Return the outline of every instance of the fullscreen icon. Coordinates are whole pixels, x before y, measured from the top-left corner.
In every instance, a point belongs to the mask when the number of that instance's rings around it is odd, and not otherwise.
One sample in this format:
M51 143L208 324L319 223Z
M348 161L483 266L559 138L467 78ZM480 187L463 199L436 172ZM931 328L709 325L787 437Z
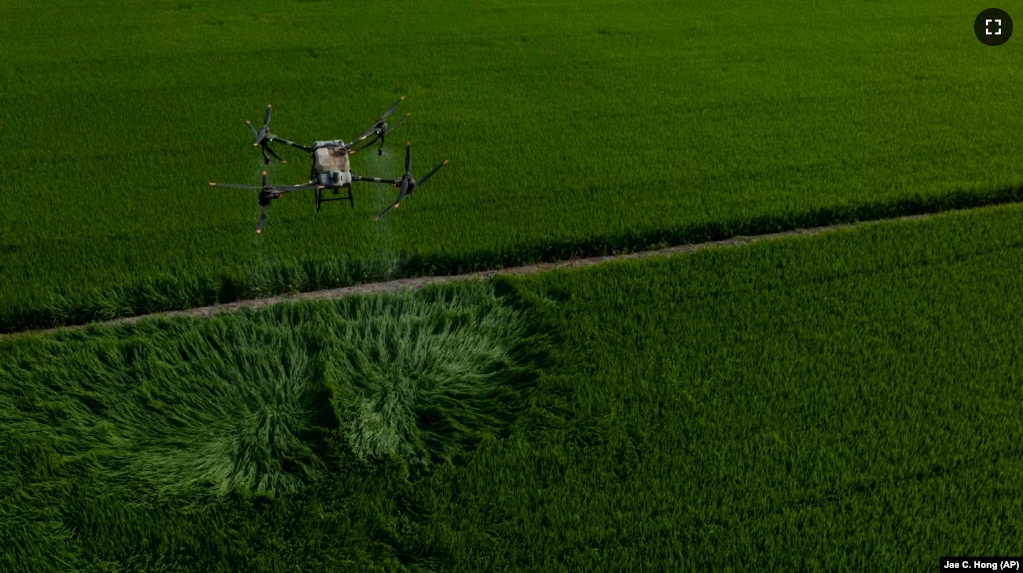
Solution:
M996 46L1004 44L1010 39L1013 29L1013 23L1011 17L1003 10L996 8L992 8L982 11L975 20L974 27L975 34L980 41L986 45L991 46Z

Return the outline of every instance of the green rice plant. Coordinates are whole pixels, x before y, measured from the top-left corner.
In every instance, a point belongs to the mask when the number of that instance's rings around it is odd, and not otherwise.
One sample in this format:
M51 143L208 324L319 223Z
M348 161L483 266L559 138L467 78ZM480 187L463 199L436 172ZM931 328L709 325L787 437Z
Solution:
M221 495L235 489L271 493L296 491L302 483L315 478L322 465L307 443L324 406L310 402L316 388L309 357L293 333L284 328L243 328L239 323L213 318L201 332L176 333L155 338L144 334L118 338L109 333L70 343L41 343L50 359L40 364L37 357L16 366L29 374L23 382L33 389L30 401L59 421L60 451L74 454L62 463L81 466L81 471L98 471L111 477L124 475L149 483L147 487L177 495L204 486ZM16 435L46 431L46 420L36 411L12 410L5 415L6 428Z
M480 439L505 433L534 377L538 333L530 332L524 313L505 304L487 284L474 282L445 288L328 302L291 304L204 319L151 320L112 328L103 326L0 343L0 501L0 569L17 571L84 570L260 570L300 569L331 570L357 562L385 563L401 548L416 509L394 496L411 486L408 478L424 479L438 462L461 463ZM307 527L321 546L341 545L310 554L303 548ZM269 530L288 548L266 543Z
M106 2L87 11L66 0L9 6L0 28L0 134L0 329L86 322L111 315L314 288L344 286L359 276L389 277L466 271L851 220L1021 199L1020 120L1014 97L1022 57L1015 50L987 48L969 34L968 23L986 5L952 0L867 4L855 1L710 4L688 0L577 0L524 4L510 0L454 1L426 8L406 2L223 2ZM330 203L317 215L308 194L274 202L264 236L253 233L258 210L254 192L208 188L206 181L256 182L264 167L243 123L274 104L273 130L295 141L355 137L400 93L409 96L401 109L412 113L380 158L371 152L352 157L354 171L374 177L401 173L401 141L413 141L415 173L448 157L450 165L398 210L376 223L371 218L395 197L386 186L359 186L354 210ZM305 182L309 165L294 149L281 149L289 163L268 166L273 183ZM345 32L326 44L309 24L339 25Z
M860 571L880 565L891 572L932 569L941 554L1018 554L1023 536L1023 426L1017 413L1023 394L1020 368L1023 307L1023 208L1013 205L730 248L704 250L685 256L614 263L585 269L500 278L500 291L519 296L558 337L551 366L537 382L531 399L550 407L519 417L508 439L481 444L471 462L418 492L434 510L416 533L450 552L446 570L474 571L513 567L520 570Z
M422 298L407 297L398 301L378 298L370 304L351 308L351 320L333 326L331 335L347 342L343 355L335 354L330 357L330 378L335 380L335 407L352 451L362 459L397 455L415 465L425 465L435 458L451 460L465 452L468 443L482 432L500 427L518 402L517 392L512 390L511 381L522 379L524 374L514 350L526 331L520 312L499 304L455 304L462 296L479 296L472 290L462 289Z
M1014 554L1019 553L1023 427L1015 414L1023 395L1019 317L1023 315L1023 207L1005 206L659 259L437 287L392 295L286 305L208 319L165 319L0 342L0 569L20 571L168 569L173 571L660 570L859 571L881 563L894 572L927 569L942 554ZM219 480L228 487L169 486L158 469L189 479ZM278 475L279 495L229 485L260 483L248 475ZM241 444L254 454L239 459L225 444ZM217 386L217 378L234 381L232 392ZM278 474L263 460L283 460Z

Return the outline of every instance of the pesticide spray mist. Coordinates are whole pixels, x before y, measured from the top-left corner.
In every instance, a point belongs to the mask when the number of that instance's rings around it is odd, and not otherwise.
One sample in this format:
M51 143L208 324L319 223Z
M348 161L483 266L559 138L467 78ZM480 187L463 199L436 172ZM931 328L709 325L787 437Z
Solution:
M371 232L372 256L382 262L387 262L392 276L403 270L398 268L400 251L397 239L393 232L393 225L401 223L395 220L396 210L392 211L374 222ZM395 178L404 173L402 155L390 149L390 145L385 145L382 155L378 155L376 148L371 148L362 153L355 155L353 159L360 159L362 169L366 177ZM398 190L394 187L380 184L364 183L361 195L365 198L363 203L371 206L373 219L397 198Z

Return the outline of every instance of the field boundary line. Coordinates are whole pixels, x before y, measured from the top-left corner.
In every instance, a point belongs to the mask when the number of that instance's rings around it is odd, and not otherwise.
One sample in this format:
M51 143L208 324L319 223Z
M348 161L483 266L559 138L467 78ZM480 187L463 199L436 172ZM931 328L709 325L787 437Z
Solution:
M0 341L33 334L42 334L85 329L95 325L111 326L155 318L171 318L187 316L205 317L227 312L235 312L245 309L256 309L295 301L338 299L356 295L419 289L429 285L471 280L491 280L497 275L530 275L554 270L582 268L617 261L662 257L668 257L721 247L735 247L799 236L811 236L893 222L918 221L955 211L944 211L889 218L789 230L757 235L738 236L722 240L688 244L622 254L575 258L553 263L542 263L452 275L432 275L365 283L345 287L272 296L180 310L159 312L81 324L0 334Z

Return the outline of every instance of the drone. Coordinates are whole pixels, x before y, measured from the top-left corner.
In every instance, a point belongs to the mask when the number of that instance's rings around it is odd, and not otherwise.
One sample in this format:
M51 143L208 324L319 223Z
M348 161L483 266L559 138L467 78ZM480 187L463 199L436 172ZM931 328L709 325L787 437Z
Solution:
M386 136L408 118L410 114L406 114L395 124L388 126L387 119L404 99L404 95L376 120L372 127L348 144L341 140L315 141L310 147L284 139L271 132L269 125L273 106L267 106L262 127L257 130L250 121L246 122L254 136L253 147L261 147L264 164L269 165L272 157L283 163L287 163L269 144L279 143L305 151L312 157L312 165L309 181L291 186L270 186L266 171L262 173L262 186L230 184L210 182L209 186L259 190L259 203L261 207L256 233L261 235L266 218L267 208L271 202L292 191L313 190L317 213L325 202L347 200L354 209L352 182L367 182L389 184L400 190L397 199L374 218L378 220L393 209L399 208L403 200L424 184L449 161L444 161L423 177L417 181L411 173L411 143L407 142L405 147L404 174L396 178L379 178L358 176L350 171L349 156L370 147L379 140L378 155L382 155ZM324 190L331 190L335 198L324 198ZM347 196L340 196L342 189L347 190Z

